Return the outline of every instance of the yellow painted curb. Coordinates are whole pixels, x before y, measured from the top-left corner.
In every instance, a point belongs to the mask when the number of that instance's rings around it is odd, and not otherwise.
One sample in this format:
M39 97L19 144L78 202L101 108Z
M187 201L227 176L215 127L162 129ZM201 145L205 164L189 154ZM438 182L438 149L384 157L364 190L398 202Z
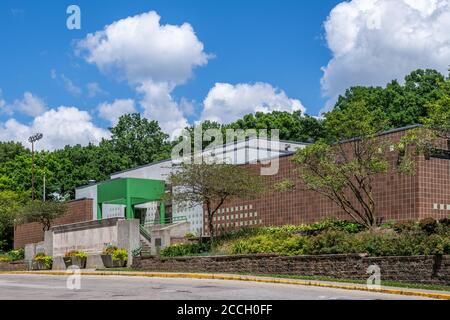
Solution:
M337 289L354 290L380 293L423 297L437 299L450 300L450 294L433 292L425 292L406 289L401 289L379 288L379 289L353 285L336 284L313 281L305 280L268 278L264 278L251 276L229 275L213 274L181 273L159 273L106 271L84 272L82 270L81 275L94 276L123 276L161 278L177 278L200 279L220 280L241 281L248 281L264 283L284 284L295 285L320 287ZM67 276L68 273L64 271L2 271L0 274L35 274L44 275Z

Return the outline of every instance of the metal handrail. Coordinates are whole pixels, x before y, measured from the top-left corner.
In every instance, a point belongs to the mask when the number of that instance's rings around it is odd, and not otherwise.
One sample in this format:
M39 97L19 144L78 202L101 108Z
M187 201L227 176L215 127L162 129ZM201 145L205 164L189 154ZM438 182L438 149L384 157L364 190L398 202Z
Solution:
M178 216L176 217L167 218L164 220L164 224L170 224L178 222L186 222L188 221L186 216ZM160 221L154 222L156 221L148 221L150 222L145 222L145 224L143 225L148 226L161 225L161 223Z
M151 242L151 235L148 231L143 225L139 225L140 230L140 234L147 240L150 242Z

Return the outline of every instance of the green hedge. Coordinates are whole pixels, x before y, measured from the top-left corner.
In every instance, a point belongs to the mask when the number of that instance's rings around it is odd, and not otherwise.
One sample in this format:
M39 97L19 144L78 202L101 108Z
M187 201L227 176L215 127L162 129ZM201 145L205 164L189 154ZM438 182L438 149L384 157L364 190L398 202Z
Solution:
M160 255L166 257L189 256L202 254L207 253L211 250L211 245L208 243L195 243L191 244L178 244L170 246L161 250Z
M3 262L9 262L23 260L24 258L24 251L23 249L20 249L16 250L12 250L6 253L4 253L0 254L0 261Z
M418 222L413 221L400 223L390 222L373 230L366 230L361 225L350 222L330 219L311 225L290 226L243 229L221 236L211 245L207 243L175 245L162 250L161 254L168 257L185 256L205 254L249 254L272 253L289 256L298 255L365 253L371 256L406 256L444 254L450 254L450 226L449 219L436 220L428 218Z

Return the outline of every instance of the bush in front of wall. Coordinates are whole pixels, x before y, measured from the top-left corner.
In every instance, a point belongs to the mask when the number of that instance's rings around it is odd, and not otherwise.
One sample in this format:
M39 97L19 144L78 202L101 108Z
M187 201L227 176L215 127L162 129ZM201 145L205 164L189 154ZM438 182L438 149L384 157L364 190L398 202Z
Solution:
M44 253L37 253L33 258L33 269L36 270L48 270L52 269L53 259L52 257L48 256Z
M199 255L207 253L211 250L211 246L209 242L205 242L203 243L178 244L176 244L165 248L160 251L161 256L167 257L190 256Z
M419 221L419 226L423 232L427 233L429 235L435 234L437 232L438 228L438 223L435 219L431 218L426 218Z
M66 252L64 257L63 259L66 266L66 268L68 268L72 266L75 266L81 269L85 268L86 266L87 259L87 255L85 252L77 250L73 250Z
M121 249L116 246L110 245L109 245L103 250L103 254L101 256L103 263L103 264L106 268L121 267L125 267L127 263L128 259L128 251L124 249Z
M127 250L123 249L118 249L113 252L112 257L113 261L120 261L127 262L128 258L128 254Z
M12 261L18 261L23 260L25 256L25 253L24 249L19 249L17 250L12 250L6 254L11 258Z
M69 251L65 253L65 257L72 257L87 258L87 254L85 252L76 250L72 250L70 251Z

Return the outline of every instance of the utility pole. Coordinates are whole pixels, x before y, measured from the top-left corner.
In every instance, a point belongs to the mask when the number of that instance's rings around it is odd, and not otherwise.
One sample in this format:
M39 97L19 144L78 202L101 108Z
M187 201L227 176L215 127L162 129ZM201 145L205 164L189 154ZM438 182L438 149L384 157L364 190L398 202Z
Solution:
M46 173L45 168L44 166L43 181L43 202L47 201L46 200Z
M35 167L34 160L35 162L34 149L34 143L42 139L43 135L42 133L38 133L34 135L30 137L29 137L28 141L32 144L32 200L36 199L35 198Z

